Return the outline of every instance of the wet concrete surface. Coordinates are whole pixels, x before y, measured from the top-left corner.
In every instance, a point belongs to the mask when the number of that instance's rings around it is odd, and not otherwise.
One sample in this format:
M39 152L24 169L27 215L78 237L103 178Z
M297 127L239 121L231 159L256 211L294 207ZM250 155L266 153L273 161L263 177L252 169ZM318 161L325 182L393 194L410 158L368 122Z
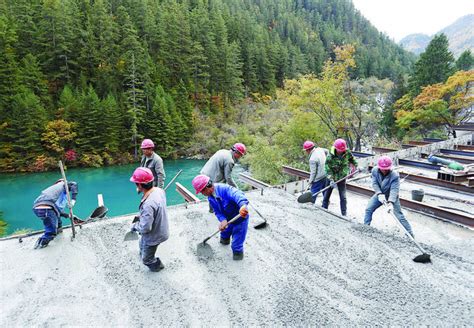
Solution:
M32 250L35 238L26 238L23 243L13 240L0 242L0 260L2 280L0 291L2 306L0 326L61 326L65 325L100 326L213 326L404 325L471 325L473 320L474 264L472 231L462 232L456 238L440 241L434 245L421 243L431 255L433 264L418 264L411 260L421 253L408 239L396 231L366 226L340 219L313 206L297 204L295 197L278 190L266 190L263 196L256 192L247 193L250 200L268 220L270 226L259 231L250 227L262 221L253 212L245 247L244 261L233 261L230 246L219 245L219 236L212 237L204 246L201 241L217 229L217 219L209 213L207 203L169 208L170 239L158 247L158 253L166 268L158 273L151 273L140 261L137 241L122 242L132 218L117 218L91 224L78 231L77 239L70 243L68 230L44 249ZM332 207L338 208L337 199L334 194Z

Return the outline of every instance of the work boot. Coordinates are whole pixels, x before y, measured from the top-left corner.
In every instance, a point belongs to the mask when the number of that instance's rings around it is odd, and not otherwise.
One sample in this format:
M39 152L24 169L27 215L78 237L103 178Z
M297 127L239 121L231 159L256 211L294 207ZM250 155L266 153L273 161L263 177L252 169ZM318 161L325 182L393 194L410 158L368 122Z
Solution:
M34 249L43 248L47 247L49 243L49 240L46 239L42 237L40 237L37 241L34 247Z
M63 230L62 226L58 226L57 231L56 235L57 234L59 234L63 232Z
M229 245L230 243L230 238L228 238L226 239L221 237L220 239L220 243L224 245Z
M243 260L244 254L243 252L234 252L233 255L233 260L239 261L237 260Z
M154 263L150 265L148 265L149 269L153 272L158 272L165 268L164 267L163 262L162 264L161 260L157 259L157 262Z

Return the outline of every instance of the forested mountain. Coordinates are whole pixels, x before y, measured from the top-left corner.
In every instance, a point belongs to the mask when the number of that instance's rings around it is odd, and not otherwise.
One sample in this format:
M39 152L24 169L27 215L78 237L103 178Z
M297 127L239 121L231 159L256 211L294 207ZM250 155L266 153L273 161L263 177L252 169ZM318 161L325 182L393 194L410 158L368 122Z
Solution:
M402 39L399 43L402 47L408 51L412 52L417 55L421 54L425 49L430 42L432 38L428 35L420 33L414 33L416 34L412 34L408 35Z
M449 50L453 53L455 57L459 57L461 53L467 50L474 52L474 13L460 18L453 23L439 31L435 35L443 33L449 38ZM400 45L405 49L418 55L423 52L434 36L429 36L425 34L412 34L405 37L400 41Z
M335 45L352 42L356 47L356 68L351 71L354 78L371 76L394 78L408 71L414 58L379 32L347 0L45 0L0 0L0 171L37 171L54 166L58 158L65 159L69 165L101 165L131 161L140 139L146 136L157 141L159 152L166 157L174 153L191 140L197 114L209 115L224 111L237 101L252 94L272 95L285 79L308 73L319 73L325 60L331 56Z

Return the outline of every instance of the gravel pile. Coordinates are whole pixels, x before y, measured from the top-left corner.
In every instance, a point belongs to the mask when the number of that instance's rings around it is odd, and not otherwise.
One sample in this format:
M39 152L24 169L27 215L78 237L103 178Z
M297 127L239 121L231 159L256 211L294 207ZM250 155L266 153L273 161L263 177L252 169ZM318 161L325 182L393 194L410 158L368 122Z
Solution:
M27 238L21 244L14 240L0 242L0 262L2 283L0 289L1 308L0 326L54 326L71 325L94 326L231 326L386 325L472 325L474 302L474 274L473 236L455 240L452 244L423 245L431 255L433 264L417 264L411 259L420 253L407 237L382 231L353 222L348 222L308 205L298 204L294 197L278 190L266 190L263 196L255 192L248 193L248 197L269 222L269 226L262 230L249 229L243 261L233 261L230 247L219 244L217 235L204 246L199 243L217 229L217 220L208 211L208 204L169 207L170 240L159 246L157 253L165 264L165 270L153 274L140 262L137 241L122 242L132 218L116 218L83 226L74 242L70 242L68 230L43 250L32 250L36 238ZM252 226L261 221L255 213L251 219Z

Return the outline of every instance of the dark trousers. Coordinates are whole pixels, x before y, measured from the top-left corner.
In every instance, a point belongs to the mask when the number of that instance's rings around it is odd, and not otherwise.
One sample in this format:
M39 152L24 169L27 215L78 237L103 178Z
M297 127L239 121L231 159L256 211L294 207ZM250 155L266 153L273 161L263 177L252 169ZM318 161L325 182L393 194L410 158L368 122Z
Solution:
M53 209L40 209L34 208L33 211L35 215L43 221L44 229L44 233L41 238L47 241L52 241L57 234L58 225L61 226L61 220Z
M140 256L144 265L145 265L153 271L161 264L161 260L157 257L155 257L156 249L157 251L158 244L153 246L147 245L143 242L143 238L141 238L139 243L140 249Z
M347 208L346 187L346 180L343 180L337 184L338 192L339 190L340 204L341 214L346 216L347 212ZM324 194L323 204L322 207L328 209L329 203L330 198L333 190L333 188L329 188Z
M313 195L312 197L312 201L314 204L318 195L314 196L314 194L318 192L327 186L327 180L329 180L325 177L317 181L312 183L311 186L311 192ZM323 196L325 193L327 192L323 192Z

